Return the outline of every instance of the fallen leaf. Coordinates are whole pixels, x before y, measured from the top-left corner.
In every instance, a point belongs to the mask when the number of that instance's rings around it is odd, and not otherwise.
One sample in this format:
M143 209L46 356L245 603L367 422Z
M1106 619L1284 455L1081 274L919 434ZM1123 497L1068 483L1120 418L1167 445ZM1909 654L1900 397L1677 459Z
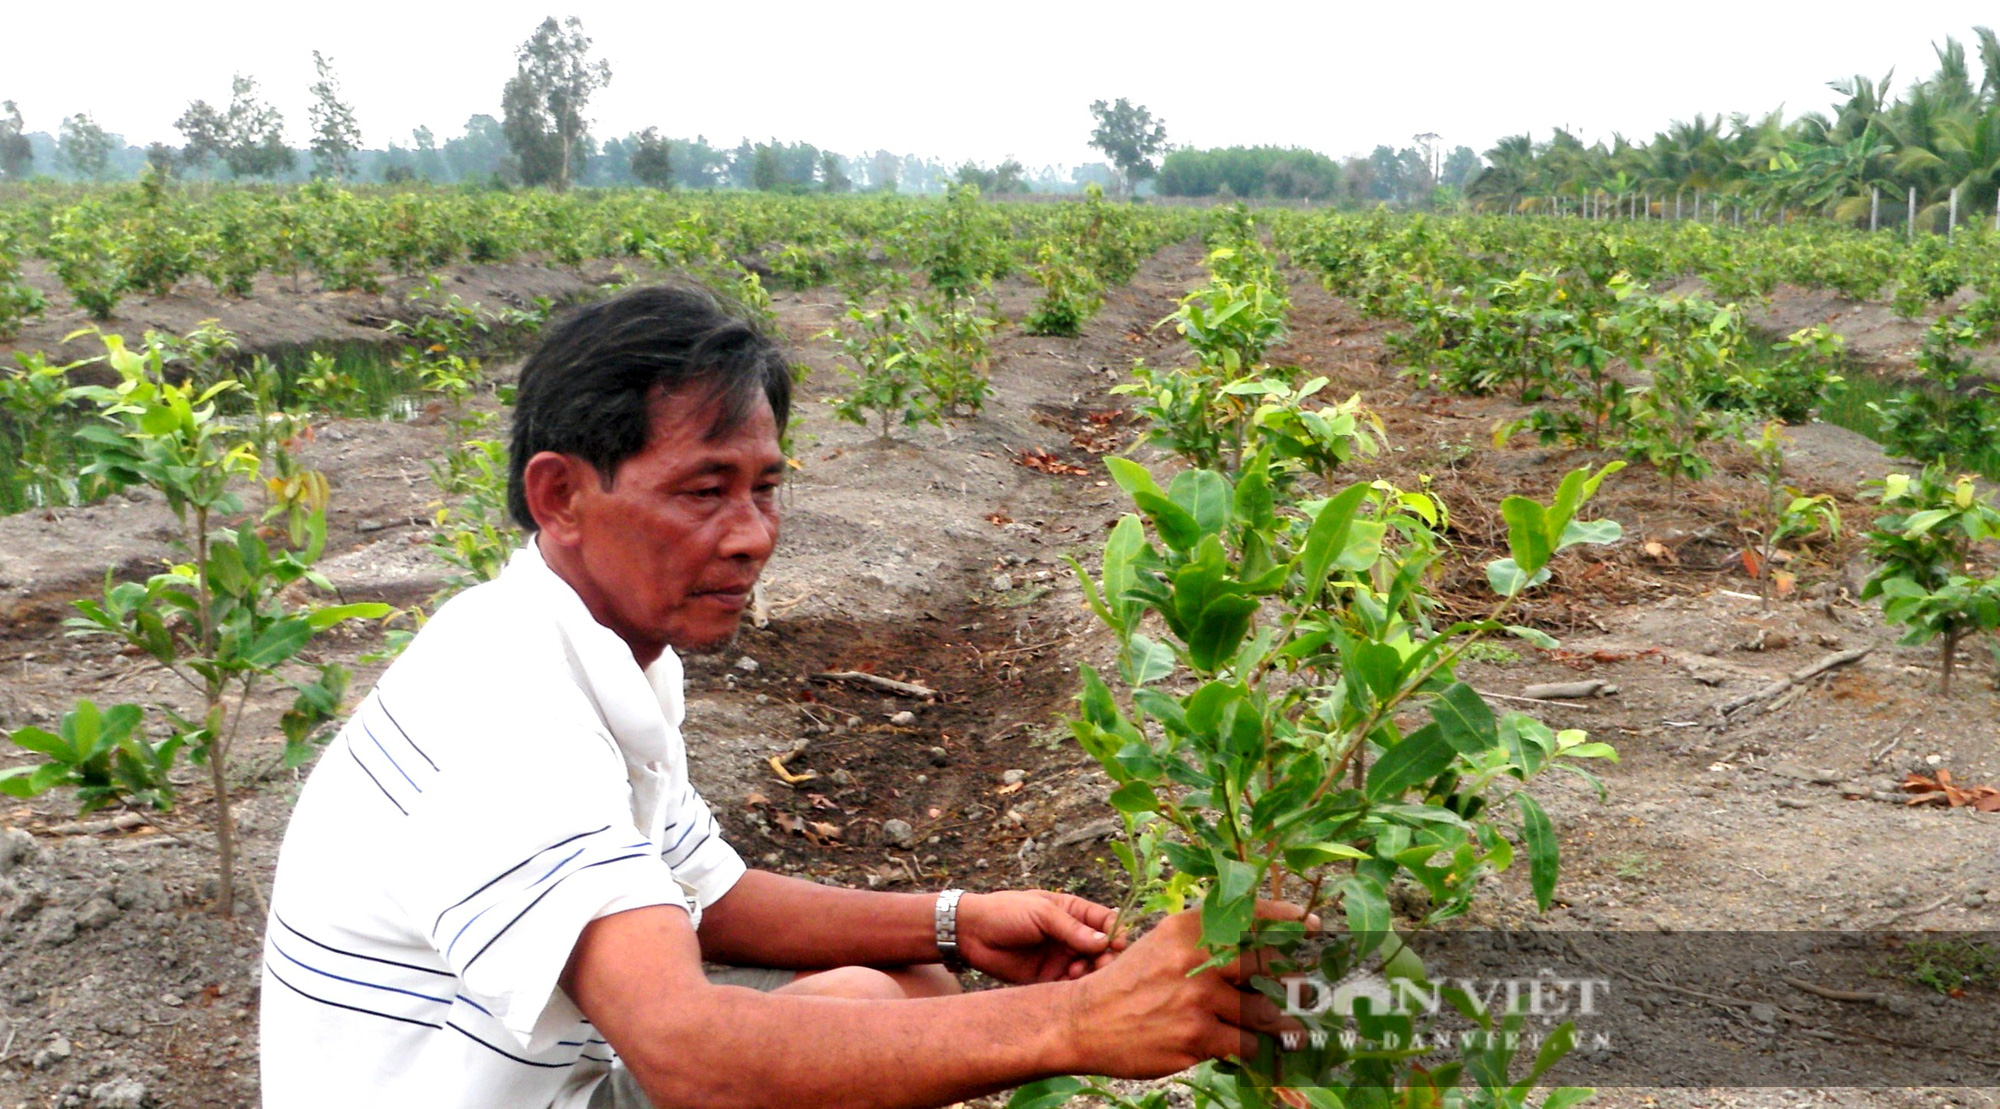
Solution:
M930 819L938 819L941 815L941 809L934 807L927 808L927 814Z
M843 827L829 823L816 821L808 824L807 829L810 838L816 838L826 840L839 839L843 831Z
M1062 476L1087 476L1091 471L1087 468L1063 461L1058 457L1048 452L1023 448L1016 450L1014 462L1018 465L1043 473Z
M1740 552L1741 560L1746 573L1753 579L1763 578L1763 561L1761 557L1755 550L1747 548Z
M996 512L985 515L985 519L989 522L997 526L1003 526L1013 522L1012 518L1003 513Z
M754 807L771 804L769 799L759 792L752 791L746 798L745 803L747 807Z
M775 816L775 823L784 831L797 834L803 831L804 821L796 815L788 812L781 812Z
M1018 791L1023 788L1023 783L1018 781L997 787L994 792L998 795L1007 795Z
M1677 565L1679 560L1674 551L1658 541L1648 540L1643 544L1643 549L1646 556L1655 560L1671 564Z
M1969 807L1979 812L2000 813L2000 789L1990 785L1981 785L1968 789L1953 784L1950 770L1940 768L1933 777L1913 772L1907 775L1900 788L1905 792L1913 794L1905 803L1912 806L1931 804L1943 805L1954 808Z
M1782 599L1790 596L1794 593L1797 579L1796 574L1785 571L1773 571L1772 580L1776 596Z

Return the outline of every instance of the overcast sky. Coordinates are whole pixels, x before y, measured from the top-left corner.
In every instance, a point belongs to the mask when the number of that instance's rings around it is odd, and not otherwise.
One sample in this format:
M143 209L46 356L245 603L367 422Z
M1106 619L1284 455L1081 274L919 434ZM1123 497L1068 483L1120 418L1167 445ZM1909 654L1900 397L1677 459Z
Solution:
M1992 4L1919 0L1888 6L1839 3L1510 4L1480 3L1118 3L1024 0L1003 4L851 2L675 3L433 3L354 0L307 15L275 3L13 2L1 20L0 98L18 101L28 130L56 131L62 117L82 110L131 142L180 141L171 124L192 98L226 104L232 71L251 74L285 115L291 142L305 145L312 49L331 55L370 147L402 142L421 124L448 138L474 113L494 114L517 47L545 15L578 15L614 77L589 107L600 138L658 125L666 134L732 145L740 138L802 140L852 155L880 148L947 159L1072 164L1091 161L1089 101L1124 96L1151 107L1177 145L1296 144L1343 156L1428 131L1483 152L1503 135L1567 125L1592 141L1619 132L1639 139L1695 113L1820 110L1834 99L1825 82L1858 72L1878 76L1895 66L1898 86L1934 70L1933 43L2000 19Z

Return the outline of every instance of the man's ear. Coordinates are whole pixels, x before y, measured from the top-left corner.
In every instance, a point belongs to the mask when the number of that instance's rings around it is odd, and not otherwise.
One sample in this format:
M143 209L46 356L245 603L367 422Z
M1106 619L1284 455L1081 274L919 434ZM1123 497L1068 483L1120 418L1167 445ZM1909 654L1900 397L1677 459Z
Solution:
M527 505L543 536L560 545L572 546L580 541L579 497L601 487L599 475L589 463L573 456L545 450L530 458L523 470L522 481Z

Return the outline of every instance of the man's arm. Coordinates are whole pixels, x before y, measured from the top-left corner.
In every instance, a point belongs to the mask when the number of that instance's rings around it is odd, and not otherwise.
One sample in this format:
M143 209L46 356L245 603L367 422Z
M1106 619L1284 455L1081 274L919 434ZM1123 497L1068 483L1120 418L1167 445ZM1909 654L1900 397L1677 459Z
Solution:
M842 889L752 869L703 913L699 936L703 956L713 961L795 969L822 969L841 965L897 966L936 961L935 894L900 894ZM1020 983L1076 977L1103 966L1127 941L1105 935L1116 917L1113 909L1070 895L1037 890L964 895L958 905L957 928L962 951L973 965L1005 981Z
M700 972L700 944L680 910L659 906L601 917L581 933L561 986L612 1045L656 1104L728 1109L813 1105L841 1109L913 1109L945 1105L1055 1074L1088 1073L1140 1078L1170 1074L1202 1060L1252 1051L1245 1027L1274 1032L1282 1026L1277 1009L1266 997L1237 989L1251 969L1240 966L1188 975L1203 960L1198 913L1172 916L1102 972L1078 979L949 997L896 1001L864 1001L769 994L708 984ZM1282 906L1273 915L1298 916Z
M726 894L703 910L699 938L701 955L709 961L794 969L822 969L844 965L895 966L938 961L934 924L935 894L904 894L844 889L754 869L745 872Z

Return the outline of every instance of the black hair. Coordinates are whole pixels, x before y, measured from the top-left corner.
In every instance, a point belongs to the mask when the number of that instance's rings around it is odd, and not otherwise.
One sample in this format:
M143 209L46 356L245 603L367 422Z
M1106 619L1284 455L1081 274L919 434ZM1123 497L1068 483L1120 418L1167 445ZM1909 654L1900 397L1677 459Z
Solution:
M748 417L760 395L767 400L780 432L787 424L791 394L790 370L780 343L737 306L691 281L638 288L573 311L551 324L526 360L520 374L510 444L508 511L516 523L531 534L539 528L526 502L522 476L528 460L544 450L570 455L591 463L608 490L619 464L644 450L652 429L652 405L658 396L686 394L700 403L722 402L718 420L706 435L712 439L728 434Z

